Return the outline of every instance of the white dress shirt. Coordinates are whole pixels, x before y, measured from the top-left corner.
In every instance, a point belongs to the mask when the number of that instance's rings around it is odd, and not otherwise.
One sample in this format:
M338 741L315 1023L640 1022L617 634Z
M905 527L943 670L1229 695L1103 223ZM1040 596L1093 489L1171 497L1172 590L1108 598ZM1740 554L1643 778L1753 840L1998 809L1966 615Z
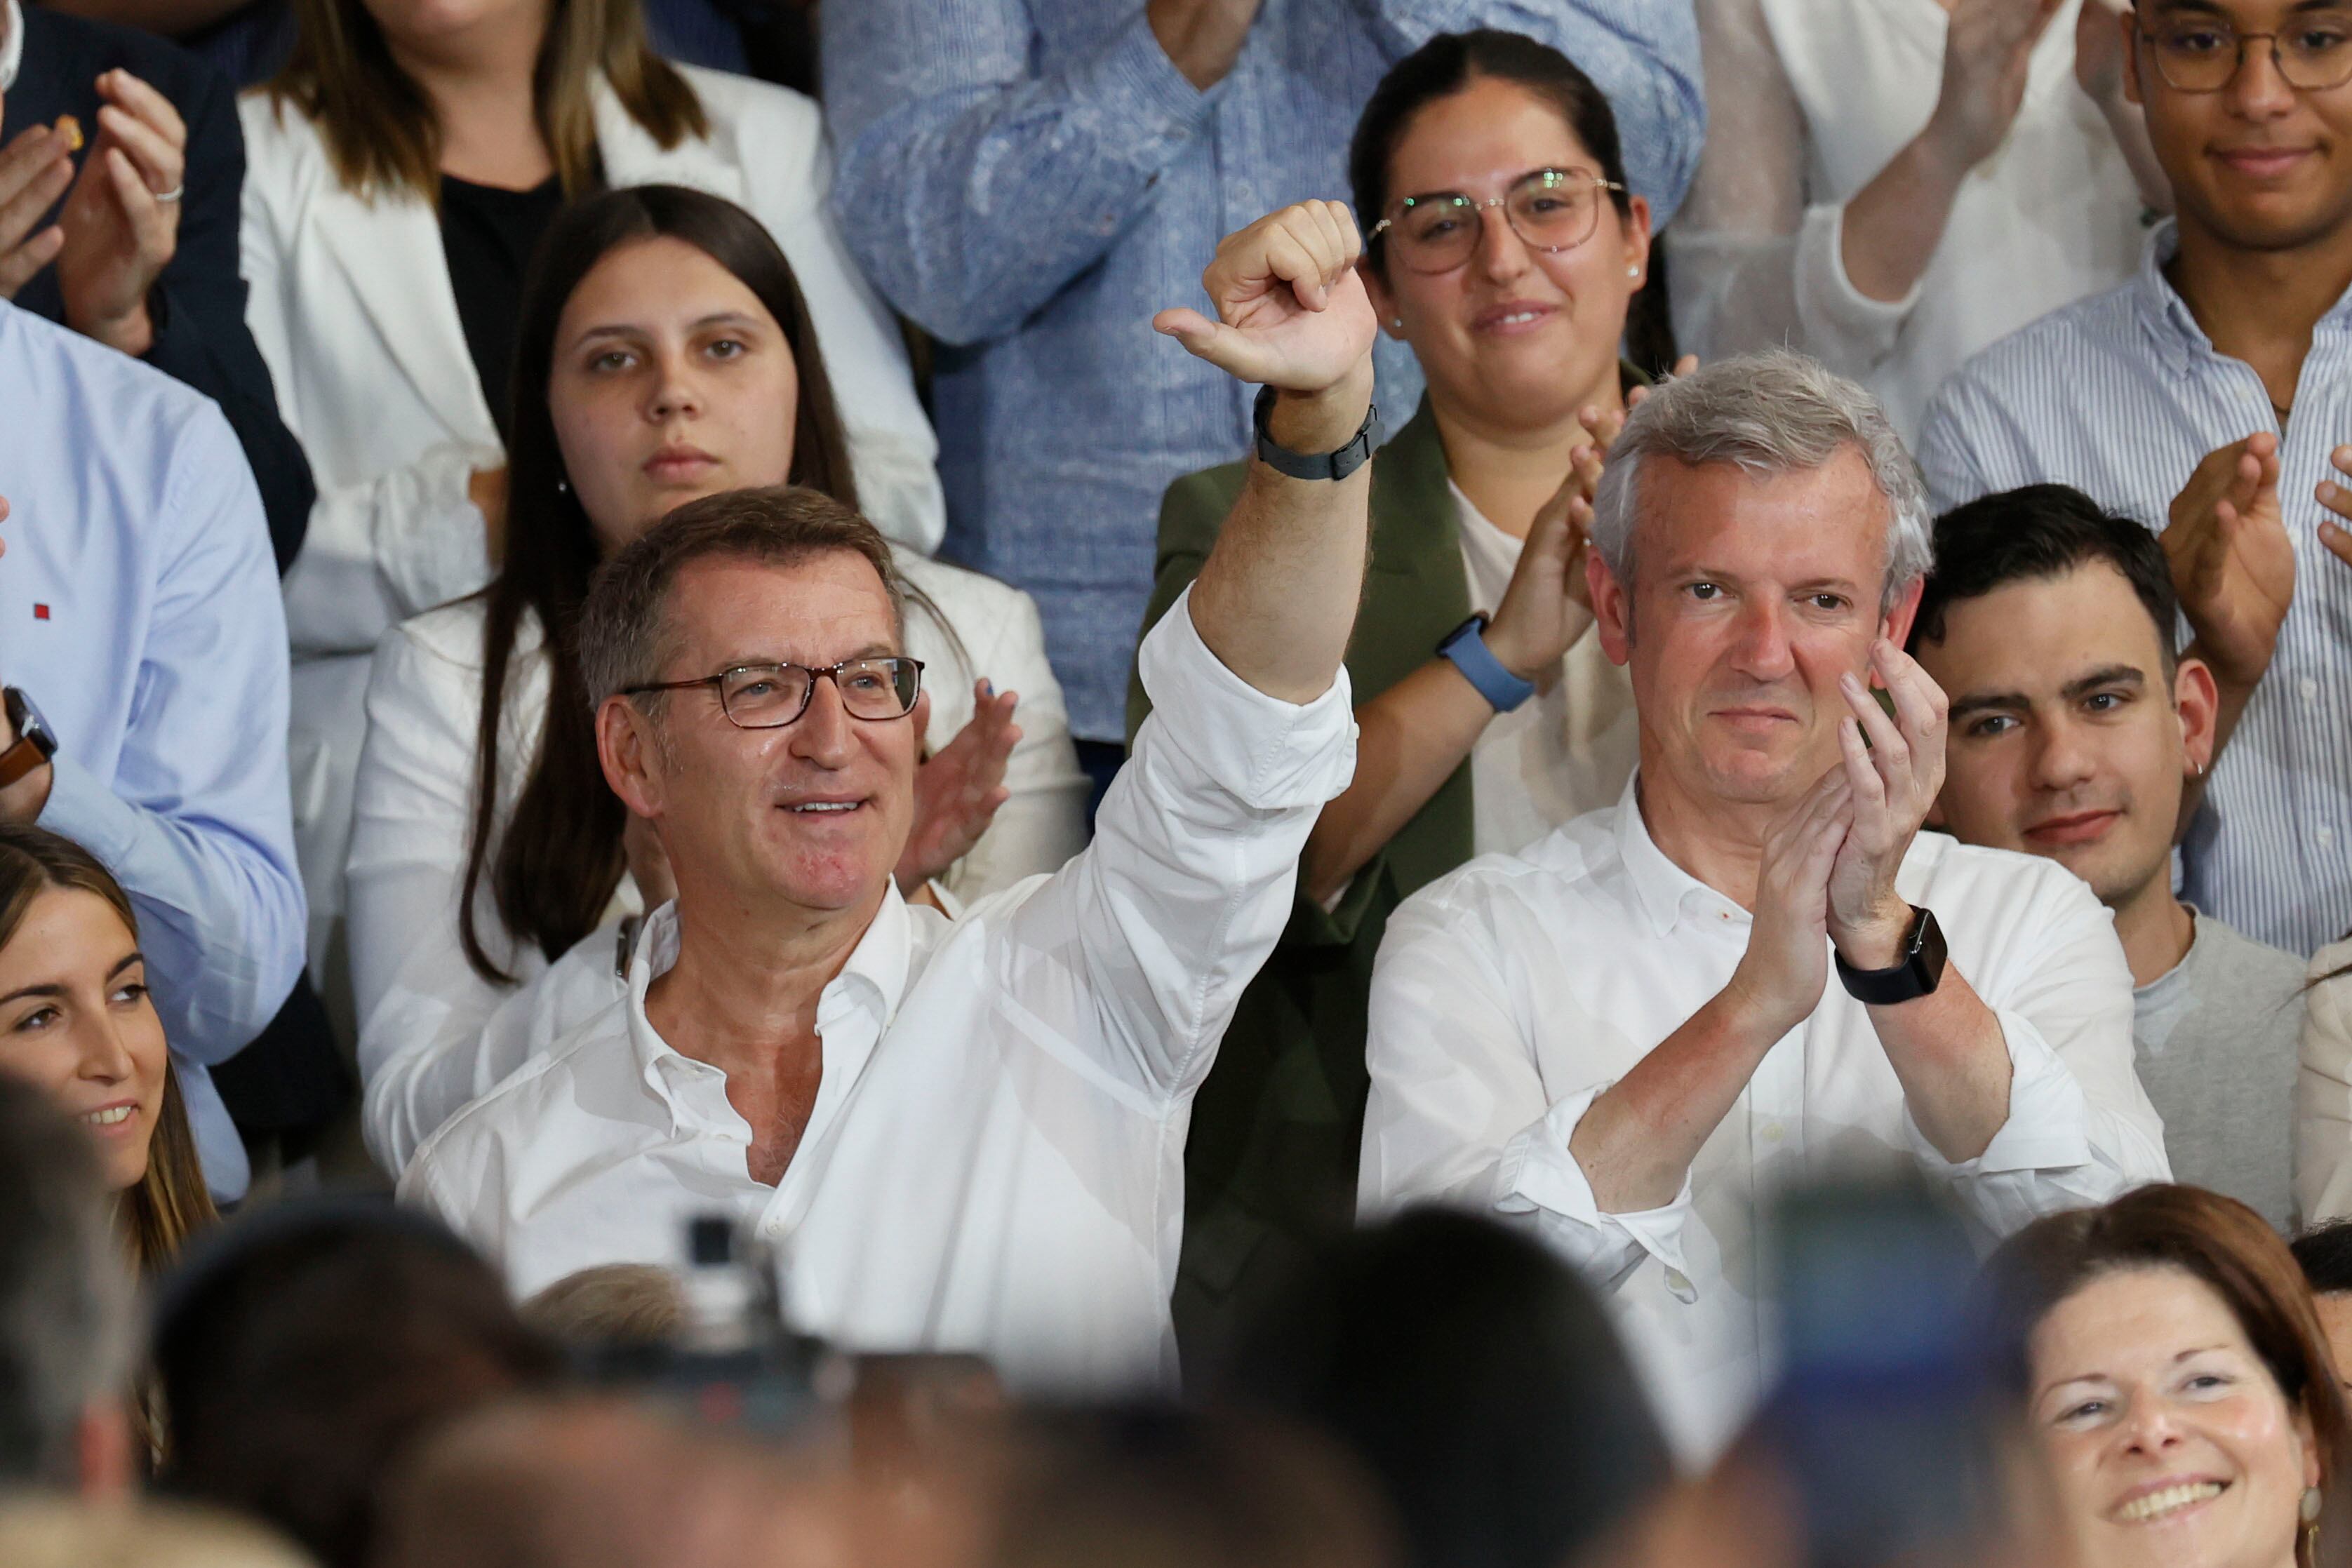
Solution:
M351 948L367 1140L379 1163L396 1176L425 1136L525 1061L514 1051L551 1043L555 1030L501 1027L491 1050L484 1047L488 1021L536 983L550 963L535 943L516 943L504 926L486 878L474 902L478 933L493 959L517 981L496 985L472 967L459 940L457 913L472 833L483 672L483 603L472 598L404 622L379 647L367 696L368 737L359 768L349 887ZM1087 779L1078 768L1034 603L1017 589L898 549L898 568L945 616L962 649L917 604L908 606L907 651L925 663L924 685L931 704L926 750L946 746L971 718L975 678L1021 695L1015 718L1023 733L1005 770L1010 796L978 844L940 880L949 894L966 902L1061 866L1084 845ZM493 843L503 835L541 743L550 677L535 616L520 629L501 718L500 778ZM610 1002L620 990L612 967L619 919L642 908L625 872L605 926L582 942L598 957L584 975ZM552 1017L577 1021L578 1004L556 1004ZM524 1000L513 1022L541 1010L539 1002Z
M1697 0L1710 126L1697 176L1673 235L1672 292L1682 344L1706 361L1768 345L1795 347L1869 386L1909 440L1940 380L1970 354L2045 312L2129 276L2141 232L2138 188L2105 119L2074 78L2074 26L2081 0L2063 0L2031 54L2022 105L1999 148L1963 179L1931 262L1904 299L1884 302L1861 294L1844 270L1842 226L1846 205L1924 129L1938 100L1948 14L1935 0Z
M1347 677L1304 707L1270 699L1225 669L1193 630L1187 598L1144 639L1138 660L1156 708L1101 808L1092 845L1057 873L977 901L956 921L904 904L894 891L818 1004L822 1084L796 1153L774 1188L748 1176L750 1130L727 1100L723 1072L671 1050L646 1019L646 987L676 959L674 911L656 910L631 963L627 997L452 1119L417 1152L399 1187L498 1258L520 1294L598 1263L675 1263L686 1218L713 1209L752 1218L786 1252L789 1306L798 1324L859 1349L967 1351L987 1355L1021 1389L1108 1392L1171 1379L1176 1353L1168 1313L1184 1207L1182 1151L1192 1104L1243 989L1271 951L1289 915L1297 857L1322 805L1347 785L1355 755Z
M2160 1124L2133 1074L2132 981L2108 915L2084 885L2056 863L1920 833L1897 876L1902 896L1936 913L1953 967L1997 1015L2012 1064L2009 1119L1980 1156L1959 1166L1942 1159L1918 1131L1867 1013L1832 977L1811 1018L1773 1046L1697 1155L1677 1199L1653 1212L1603 1214L1569 1143L1591 1103L1725 987L1747 947L1750 915L1672 862L1648 835L1631 783L1617 807L1589 814L1517 855L1485 856L1408 898L1391 918L1372 982L1368 1052L1370 1089L1361 1156L1360 1206L1370 1215L1426 1198L1454 1202L1526 1225L1605 1290L1672 1439L1687 1458L1712 1456L1750 1411L1772 1368L1771 1322L1758 1283L1759 1212L1775 1188L1824 1174L1880 1171L1910 1161L1948 1186L1983 1243L2054 1209L2100 1202L2168 1174Z

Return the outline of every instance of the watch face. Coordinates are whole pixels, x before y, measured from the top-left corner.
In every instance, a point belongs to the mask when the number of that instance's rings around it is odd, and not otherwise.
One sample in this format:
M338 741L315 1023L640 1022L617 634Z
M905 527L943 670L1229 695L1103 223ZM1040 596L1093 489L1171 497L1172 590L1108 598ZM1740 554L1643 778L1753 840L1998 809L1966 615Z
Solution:
M7 716L19 737L32 740L45 755L54 751L54 737L38 709L27 694L18 688L9 687L5 691Z

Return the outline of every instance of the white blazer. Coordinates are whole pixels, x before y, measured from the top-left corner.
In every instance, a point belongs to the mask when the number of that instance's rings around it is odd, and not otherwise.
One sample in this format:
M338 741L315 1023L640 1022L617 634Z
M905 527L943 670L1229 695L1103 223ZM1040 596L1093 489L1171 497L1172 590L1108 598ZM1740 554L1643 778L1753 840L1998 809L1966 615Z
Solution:
M476 926L490 956L518 982L499 986L473 970L459 942L457 915L473 821L478 734L483 689L483 605L472 599L424 614L394 629L378 647L366 695L367 737L358 774L349 877L351 951L367 1143L387 1173L397 1177L415 1147L461 1106L488 1091L575 1021L562 994L538 996L550 964L537 947L508 935L488 886L477 889ZM955 637L911 605L907 619L908 651L923 661L930 709L925 752L941 748L971 719L975 678L1017 693L1021 737L1006 769L1010 798L975 848L940 880L954 897L966 902L1059 867L1085 845L1086 777L1078 768L1060 692L1046 660L1037 610L1026 594L981 575L914 555L899 548L899 570L937 605ZM535 621L520 629L501 721L501 768L493 831L502 835L540 743L550 680ZM642 910L636 889L625 874L604 928L580 944L594 960L591 998L613 1000L614 921Z
M339 913L368 652L399 621L480 588L489 576L483 519L466 496L470 473L505 461L465 340L435 212L409 191L362 197L341 184L315 124L254 90L239 101L247 156L240 235L249 325L272 374L282 415L307 452L320 491L302 550L283 582L295 660L291 745L297 846L312 914L312 960L319 961ZM817 106L803 95L740 77L678 67L703 102L711 134L665 151L627 115L600 77L593 89L599 151L609 184L675 183L705 190L743 205L766 225L793 266L845 425L862 507L893 539L928 553L944 530L935 436L919 402L896 320L856 270L825 211L832 168Z

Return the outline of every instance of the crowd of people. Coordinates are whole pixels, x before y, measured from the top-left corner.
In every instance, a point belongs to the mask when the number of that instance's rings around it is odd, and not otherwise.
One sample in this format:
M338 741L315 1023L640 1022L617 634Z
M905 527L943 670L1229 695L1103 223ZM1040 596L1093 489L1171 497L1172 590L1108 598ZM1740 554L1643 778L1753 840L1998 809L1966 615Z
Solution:
M0 0L0 1561L43 1564L1432 1568L1917 1563L2321 1568L2352 1554L2352 5L2273 0Z

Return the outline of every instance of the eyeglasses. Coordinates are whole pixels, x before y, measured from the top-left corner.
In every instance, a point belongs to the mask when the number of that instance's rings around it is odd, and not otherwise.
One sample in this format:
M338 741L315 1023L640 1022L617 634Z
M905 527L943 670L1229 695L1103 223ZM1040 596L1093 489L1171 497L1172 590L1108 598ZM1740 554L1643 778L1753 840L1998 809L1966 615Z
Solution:
M1584 244L1595 231L1603 193L1623 192L1623 185L1581 170L1540 169L1519 178L1504 195L1481 201L1452 191L1401 198L1370 231L1368 240L1391 233L1398 258L1410 271L1436 275L1465 265L1474 255L1484 230L1483 214L1487 208L1501 207L1511 229L1530 247L1553 254Z
M787 663L741 664L703 678L628 686L619 695L637 695L706 687L716 689L725 716L739 728L756 729L781 727L795 722L807 709L819 676L833 680L846 712L856 719L877 722L904 717L913 710L919 695L923 662L900 655L846 660L831 667L814 669Z
M2158 74L2170 88L2182 92L2209 93L2224 89L2243 67L2247 47L2259 39L2269 41L2273 66L2289 87L2300 90L2326 90L2352 80L2352 9L2299 13L2291 30L2238 33L2228 23L2200 15L2172 17L2140 32L2153 55Z

